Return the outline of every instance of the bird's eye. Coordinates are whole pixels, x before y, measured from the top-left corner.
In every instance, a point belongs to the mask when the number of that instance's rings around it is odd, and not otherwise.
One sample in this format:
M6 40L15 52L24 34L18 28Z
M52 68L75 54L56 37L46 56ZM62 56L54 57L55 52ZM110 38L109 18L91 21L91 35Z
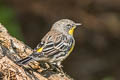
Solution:
M68 30L69 29L72 27L69 23L67 26Z

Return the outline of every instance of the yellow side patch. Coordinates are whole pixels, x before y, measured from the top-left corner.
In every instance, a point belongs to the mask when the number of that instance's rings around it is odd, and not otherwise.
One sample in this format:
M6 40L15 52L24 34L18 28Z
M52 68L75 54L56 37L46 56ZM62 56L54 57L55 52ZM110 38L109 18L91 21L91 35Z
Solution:
M42 52L43 48L42 47L38 49L37 52Z

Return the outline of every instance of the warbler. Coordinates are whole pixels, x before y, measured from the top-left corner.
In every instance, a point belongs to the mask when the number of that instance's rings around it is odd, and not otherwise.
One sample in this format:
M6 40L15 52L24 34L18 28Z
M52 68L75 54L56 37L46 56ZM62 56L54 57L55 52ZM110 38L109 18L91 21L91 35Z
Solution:
M27 57L21 60L20 60L16 63L21 64L23 65L28 63L32 61L40 61L45 62L59 66L61 66L61 62L67 58L72 51L75 45L75 41L73 36L74 30L76 27L81 25L81 23L75 23L74 21L67 19L62 19L54 23L49 32L43 37L41 41L34 50L34 52Z

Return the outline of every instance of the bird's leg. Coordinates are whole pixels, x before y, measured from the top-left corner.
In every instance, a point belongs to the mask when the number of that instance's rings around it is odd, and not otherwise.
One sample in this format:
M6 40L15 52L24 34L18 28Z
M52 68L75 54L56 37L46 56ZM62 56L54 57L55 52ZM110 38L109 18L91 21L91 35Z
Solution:
M44 69L41 73L42 75L43 76L47 78L52 75L57 73L55 72L57 71L53 71L55 68L56 67L49 63L44 63L44 65L46 65L45 71Z
M63 68L62 70L63 65L62 67L61 62L57 62L55 65L57 69L60 73L63 73Z
M52 70L55 71L53 70L58 71L56 65L54 64L48 63L50 67L49 66L49 70Z
M62 66L60 62L56 62L58 63L51 63L53 64L49 63L50 67L50 69L51 69L56 72L59 73L63 73L63 71Z
M48 63L46 63L50 66L46 69L46 71L50 71L56 73L60 72L60 71L56 64ZM44 69L44 71L45 71L45 70Z
M62 65L54 63L47 63L49 66L50 67L46 69L41 72L41 73L44 77L48 77L53 74L57 74L62 73L63 74L64 73L62 67Z
M61 71L63 73L62 65L56 65L56 66L60 73Z

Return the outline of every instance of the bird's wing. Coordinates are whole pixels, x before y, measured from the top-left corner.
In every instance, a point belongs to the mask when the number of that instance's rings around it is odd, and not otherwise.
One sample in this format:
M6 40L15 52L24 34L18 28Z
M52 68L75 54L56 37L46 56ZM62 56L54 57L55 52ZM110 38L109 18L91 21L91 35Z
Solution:
M50 33L43 38L40 44L40 45L37 46L37 50L36 51L42 55L47 56L45 57L51 56L55 54L58 54L60 52L67 52L65 51L69 50L70 46L71 46L66 36L61 33L62 34L58 34L58 31L56 34L55 31L52 35L52 33Z

